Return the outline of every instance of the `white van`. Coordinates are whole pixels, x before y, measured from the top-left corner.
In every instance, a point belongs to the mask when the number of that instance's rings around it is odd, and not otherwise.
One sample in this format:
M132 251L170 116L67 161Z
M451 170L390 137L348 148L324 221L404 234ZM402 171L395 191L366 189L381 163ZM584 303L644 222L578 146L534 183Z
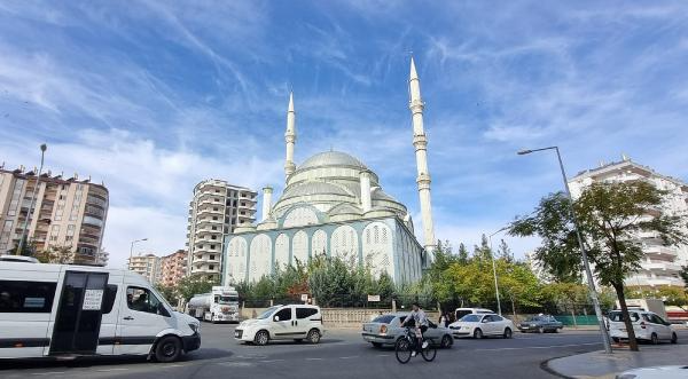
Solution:
M256 344L257 345L265 345L271 340L289 340L302 341L304 339L313 344L318 344L325 331L322 321L322 316L319 307L308 305L277 305L267 309L256 318L241 322L235 330L235 338L238 340Z
M491 310L482 308L457 308L454 313L455 313L455 320L458 321L463 317L466 315L471 314L491 314L495 313Z
M144 354L164 363L174 361L184 353L200 348L199 321L190 316L175 312L159 293L140 275L126 270L51 264L8 262L0 262L0 359L17 358L77 356L90 355L119 355Z
M637 340L646 341L656 344L660 341L668 341L673 344L677 344L677 335L670 323L666 321L658 315L652 312L640 310L628 309L629 314ZM628 335L622 312L619 310L614 310L609 313L608 318L608 322L610 335L614 342L618 342L623 339L628 339Z

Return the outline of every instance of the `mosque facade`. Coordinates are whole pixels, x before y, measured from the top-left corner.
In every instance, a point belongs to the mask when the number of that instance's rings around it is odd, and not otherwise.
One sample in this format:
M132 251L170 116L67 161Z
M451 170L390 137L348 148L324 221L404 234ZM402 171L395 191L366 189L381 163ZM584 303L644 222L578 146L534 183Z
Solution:
M296 141L296 117L293 94L290 94L285 137L286 152L285 169L286 184L281 197L273 204L271 187L263 188L262 210L263 218L259 223L239 225L225 240L223 256L223 283L229 285L245 282L254 282L288 265L307 262L318 255L340 258L352 266L365 265L377 276L385 272L397 283L412 283L421 279L422 271L432 262L435 242L430 196L430 178L427 162L427 141L424 131L422 114L424 105L420 96L420 81L412 58L409 82L410 106L413 122L413 142L415 149L418 176L416 180L419 192L424 240L422 244L415 237L413 221L406 207L383 190L378 175L354 156L341 151L327 151L316 154L297 166L293 160Z

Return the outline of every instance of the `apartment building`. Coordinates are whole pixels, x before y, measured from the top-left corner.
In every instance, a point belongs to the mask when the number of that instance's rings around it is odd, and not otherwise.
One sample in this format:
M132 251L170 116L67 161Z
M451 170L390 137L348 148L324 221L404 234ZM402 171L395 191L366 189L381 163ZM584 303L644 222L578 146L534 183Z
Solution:
M187 265L188 253L184 250L178 250L176 252L161 258L159 283L165 286L170 287L176 286L183 277L187 275Z
M608 182L645 180L651 182L658 188L669 192L661 210L664 214L673 215L688 215L688 184L678 179L658 173L651 168L638 164L623 156L622 161L605 164L601 163L600 167L582 172L577 175L569 181L572 194L575 198L579 196L585 188L596 182ZM665 285L682 286L683 282L678 274L682 265L688 265L688 246L664 246L662 241L656 233L642 233L636 237L642 241L645 256L639 272L626 280L626 286L660 286Z
M161 258L151 253L133 256L128 259L128 269L137 273L144 277L152 284L158 283L161 275Z
M211 179L202 181L195 186L192 199L189 205L189 212L187 232L188 265L187 272L192 275L203 275L209 278L219 278L222 271L222 257L224 237L233 231L236 226L253 223L255 219L257 196L257 192L247 188L233 185L223 180Z
M68 248L72 254L70 261L75 263L96 265L103 264L103 257L101 253L101 247L109 203L109 192L103 184L90 183L90 177L81 181L77 174L65 179L62 175L53 176L49 170L38 178L36 169L26 171L23 166L15 170L5 169L3 164L0 168L0 254L4 254L18 245L27 215L29 219L27 230L28 241L38 251L54 248ZM29 209L35 188L37 189L33 208Z

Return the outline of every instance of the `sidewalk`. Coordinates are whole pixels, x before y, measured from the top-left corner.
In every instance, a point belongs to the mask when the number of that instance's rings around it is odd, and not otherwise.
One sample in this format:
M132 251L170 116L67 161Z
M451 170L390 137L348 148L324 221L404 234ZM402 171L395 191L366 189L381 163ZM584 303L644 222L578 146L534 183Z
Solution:
M546 364L549 369L563 377L580 379L584 378L589 379L595 378L600 379L614 379L616 374L630 369L651 366L674 365L683 365L688 364L688 345L673 345L668 344L656 346L640 346L640 353L622 349L615 349L613 355L608 355L601 351L575 355L551 360Z

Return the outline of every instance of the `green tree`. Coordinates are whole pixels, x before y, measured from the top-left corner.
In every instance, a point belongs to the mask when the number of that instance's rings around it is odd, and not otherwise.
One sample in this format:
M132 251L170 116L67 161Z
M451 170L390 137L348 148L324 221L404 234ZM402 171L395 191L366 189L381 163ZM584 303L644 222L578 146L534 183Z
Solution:
M676 306L688 312L688 293L685 289L673 286L663 286L658 289L656 293L667 305Z
M173 286L166 286L162 284L158 283L155 286L156 289L171 305L176 306L180 297L175 287Z
M337 257L318 256L310 261L309 270L308 284L312 294L318 304L325 307L332 305L344 291L349 291L352 287L352 280L350 270L347 264L341 259Z
M42 263L68 264L72 262L74 257L74 254L70 246L51 246L46 249L38 252L34 256Z
M615 291L623 312L629 336L629 343L632 350L637 351L638 347L628 313L624 289L624 279L638 270L643 257L642 242L636 237L641 233L646 232L656 233L668 245L676 244L686 239L680 228L685 225L680 218L664 214L661 209L666 192L660 190L650 183L642 181L632 182L596 183L586 188L578 199L573 205L585 243L586 253L601 284L611 286ZM510 234L524 236L539 235L543 240L543 246L536 250L536 256L555 277L575 277L577 272L581 272L579 253L568 198L560 193L543 198L533 215L519 218L511 225Z
M510 248L504 239L500 239L500 244L498 248L498 257L505 260L509 262L514 262L514 257L512 253Z
M460 263L465 264L468 262L469 258L469 252L465 245L466 244L460 243L459 246L457 254L457 259Z
M196 294L208 293L212 290L212 286L216 286L219 285L219 279L210 280L204 276L196 275L188 276L181 279L177 286L177 291L183 300L187 302Z
M688 290L688 266L682 266L682 268L679 274L683 280L685 289Z

